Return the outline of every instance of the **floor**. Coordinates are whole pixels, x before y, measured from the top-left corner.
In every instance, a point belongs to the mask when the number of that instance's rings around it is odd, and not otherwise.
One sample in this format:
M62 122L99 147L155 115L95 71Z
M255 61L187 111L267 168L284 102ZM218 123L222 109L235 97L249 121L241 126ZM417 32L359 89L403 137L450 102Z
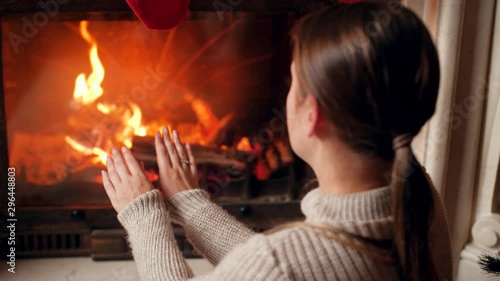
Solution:
M95 262L90 258L80 257L74 258L54 258L17 260L16 263L15 273L11 273L6 270L9 268L5 260L1 260L0 267L0 280L5 281L139 281L136 268L133 261L111 261ZM201 275L209 272L213 269L212 265L203 259L188 259L188 263L191 267L196 275Z

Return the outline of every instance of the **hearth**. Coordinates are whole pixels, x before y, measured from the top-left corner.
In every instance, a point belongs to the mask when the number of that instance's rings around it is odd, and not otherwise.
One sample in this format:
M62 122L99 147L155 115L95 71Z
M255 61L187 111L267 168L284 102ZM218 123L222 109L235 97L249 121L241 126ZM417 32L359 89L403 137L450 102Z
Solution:
M183 138L192 145L200 173L200 185L211 194L213 200L257 231L262 231L277 224L301 218L299 201L308 189L303 184L313 177L310 169L291 152L286 132L284 102L288 90L290 54L289 30L300 15L315 7L319 3L306 1L244 1L240 3L219 1L192 1L189 18L178 29L167 31L148 31L128 9L124 1L56 1L50 2L20 1L0 5L2 45L0 91L0 126L6 129L0 139L1 171L13 166L16 170L17 257L73 256L91 256L96 260L131 258L122 229L103 189L100 176L105 156L112 147L127 146L144 163L149 177L155 183L158 176L152 137L163 125L177 129ZM187 257L198 256L186 240L182 229L176 226L175 231L180 246ZM6 190L0 190L1 199L5 200Z

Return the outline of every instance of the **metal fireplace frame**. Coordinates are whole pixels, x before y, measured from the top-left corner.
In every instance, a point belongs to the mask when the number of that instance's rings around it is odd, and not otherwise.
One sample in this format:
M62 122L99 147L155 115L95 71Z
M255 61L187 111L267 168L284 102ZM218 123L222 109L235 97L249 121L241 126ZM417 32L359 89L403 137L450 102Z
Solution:
M16 236L16 257L90 256L95 260L104 260L131 259L132 256L125 239L125 232L116 217L116 212L111 208L47 208L40 207L28 209L16 208L17 223ZM248 202L219 204L225 209L250 227L257 231L262 231L277 224L302 218L298 199L283 203ZM226 4L228 11L241 11L261 13L294 13L298 17L315 9L325 1L291 0L242 0L238 1L216 0L191 0L190 11L215 11L214 3L219 2ZM0 67L0 181L2 185L0 192L1 205L0 216L0 247L2 259L6 257L6 227L7 215L6 211L7 195L6 183L7 183L8 156L3 76L3 68ZM44 0L40 2L58 2L60 12L82 12L131 11L124 0L109 0L105 1L93 0ZM7 0L0 2L0 21L4 15L18 13L33 13L42 11L38 0ZM181 227L173 227L181 250L186 257L200 257L186 240L184 232ZM233 6L229 3L240 2ZM2 65L2 59L0 55L0 65Z

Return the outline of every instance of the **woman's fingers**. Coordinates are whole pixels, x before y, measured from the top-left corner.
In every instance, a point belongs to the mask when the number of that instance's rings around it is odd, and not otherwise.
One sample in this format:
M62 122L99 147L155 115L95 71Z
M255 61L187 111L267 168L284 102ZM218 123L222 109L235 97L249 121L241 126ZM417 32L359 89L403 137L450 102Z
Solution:
M160 133L156 133L155 140L155 145L157 160L159 168L160 171L164 171L164 170L172 167L172 166L168 152L164 142L161 138Z
M188 157L184 147L180 139L180 137L176 130L174 130L173 133L173 139L181 164L182 168L186 170L190 169L189 168L189 164L185 162L188 161Z
M109 198L110 196L110 200L114 195L115 191L115 189L111 181L107 172L103 170L101 173L102 173L102 179L105 190L108 195Z
M122 180L124 179L131 174L128 167L127 168L127 164L123 158L122 154L115 148L112 149L112 150L114 165L116 169L116 171Z
M107 158L107 168L110 180L113 185L113 186L117 184L121 183L121 179L119 175L116 170L113 159L109 155Z
M159 188L166 199L168 199L175 195L176 193L198 187L196 164L193 156L188 146L184 147L178 134L175 130L173 133L173 139L171 138L168 128L163 128L163 139L158 134L155 138L155 144L158 161L158 165L160 172ZM186 161L179 161L183 159Z
M166 126L163 130L163 137L166 149L167 149L170 160L172 167L173 168L180 167L180 163L176 148L171 139L168 128Z
M122 147L122 152L125 162L125 164L132 175L134 175L141 174L141 173L143 170L139 163L138 162L135 158L130 150L125 147Z
M190 144L187 144L185 145L188 157L189 164L190 170L193 176L195 176L196 179L197 177L197 172L198 172L197 168L196 161L193 155Z
M139 163L132 154L130 150L126 148L122 148L121 153L115 149L112 150L113 157L108 156L107 161L107 172L103 171L102 174L103 184L107 194L110 199L114 209L119 213L126 206L136 198L149 191L154 188L147 178Z

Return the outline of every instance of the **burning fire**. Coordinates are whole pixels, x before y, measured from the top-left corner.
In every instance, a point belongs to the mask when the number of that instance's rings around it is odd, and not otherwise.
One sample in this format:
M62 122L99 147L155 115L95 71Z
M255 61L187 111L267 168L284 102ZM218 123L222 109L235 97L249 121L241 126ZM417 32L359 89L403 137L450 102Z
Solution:
M88 32L88 21L80 21L80 33L83 39L90 45L89 56L92 71L87 77L85 73L81 73L76 77L73 99L82 111L83 118L76 113L72 125L77 131L81 123L91 123L82 126L98 135L94 143L88 141L82 142L71 136L66 136L65 140L73 149L86 156L92 157L92 164L105 164L108 153L114 145L123 145L132 149L134 136L142 136L153 135L164 126L172 128L172 124L165 120L158 122L152 122L146 125L143 124L143 113L138 105L131 102L125 105L110 104L99 100L105 92L101 86L105 76L105 70L98 54L97 40ZM198 124L179 124L177 128L187 142L205 145L213 144L220 130L224 128L232 118L231 114L219 119L207 103L191 94L186 94L183 98L189 103L194 114L198 120ZM93 125L96 121L91 119L87 120L84 112L92 112L91 116L101 116L113 121L116 129L109 131L104 135L101 130ZM238 149L245 150L251 149L248 139L244 137L238 145Z
M90 144L84 145L70 136L66 136L66 141L72 148L81 153L88 156L96 155L92 162L96 164L99 163L105 164L107 155L107 151L109 151L115 141L121 143L128 148L132 148L132 139L134 135L145 136L146 132L145 127L141 126L142 117L142 113L140 109L136 104L130 103L128 109L124 110L115 105L99 102L94 105L95 101L103 95L104 91L101 85L104 79L105 73L105 69L99 58L98 53L97 42L91 35L88 30L88 21L80 21L80 32L83 39L90 45L89 58L92 68L92 72L87 78L84 72L80 74L76 78L73 98L76 103L83 106L91 107L95 106L95 109L105 115L113 115L114 119L118 119L125 126L120 126L122 130L115 132L114 139L108 141L104 148Z
M75 87L73 96L75 100L79 103L84 104L88 104L92 103L101 96L103 95L103 90L100 84L104 81L105 72L104 68L98 56L97 43L93 37L89 33L87 28L88 26L88 21L80 21L80 31L82 36L91 46L89 56L92 68L92 72L87 79L85 73L82 73L77 76L75 83Z
M145 126L141 126L142 114L142 113L139 107L135 104L131 104L132 109L133 113L132 117L127 121L128 125L134 129L134 135L141 136L146 136L147 134ZM129 148L133 147L132 146L130 142Z
M247 137L243 137L240 141L237 146L237 149L241 151L251 151L252 149L249 139Z
M194 145L193 150L201 165L212 164L223 167L234 167L241 170L254 167L254 173L258 179L266 179L283 164L292 163L293 157L285 141L273 141L273 145L261 144L258 139L241 136L240 130L245 128L232 126L239 120L233 120L233 113L222 116L215 114L209 103L186 89L199 89L183 85L189 80L176 78L183 75L165 76L165 79L173 79L159 87L152 89L145 87L151 93L150 102L137 104L118 95L129 85L131 90L140 80L144 83L146 77L131 75L129 81L106 81L106 85L119 85L115 91L103 86L104 79L120 79L114 76L113 68L104 65L99 55L103 56L104 44L98 44L97 37L89 32L89 21L80 21L78 29L82 39L81 43L86 49L80 55L91 64L89 74L77 69L69 83L75 82L70 104L72 111L68 116L64 116L66 123L62 128L67 130L44 130L34 133L25 133L17 132L14 136L13 147L9 153L12 157L12 164L22 169L23 179L27 182L42 186L58 185L66 179L72 182L101 180L95 171L104 165L112 148L124 146L134 149L135 155L149 166L154 165L155 155L152 139L146 136L153 136L165 126L178 131L184 141ZM187 61L180 72L184 74L209 44ZM169 63L163 71L167 71L171 67L178 67ZM66 93L71 95L71 88ZM162 51L162 56L168 52Z
M90 148L84 146L80 144L79 143L68 136L67 135L65 139L68 144L69 144L76 150L86 155L97 155L98 157L98 161L93 161L94 164L101 163L105 164L106 162L107 157L107 153L101 149L96 147Z

